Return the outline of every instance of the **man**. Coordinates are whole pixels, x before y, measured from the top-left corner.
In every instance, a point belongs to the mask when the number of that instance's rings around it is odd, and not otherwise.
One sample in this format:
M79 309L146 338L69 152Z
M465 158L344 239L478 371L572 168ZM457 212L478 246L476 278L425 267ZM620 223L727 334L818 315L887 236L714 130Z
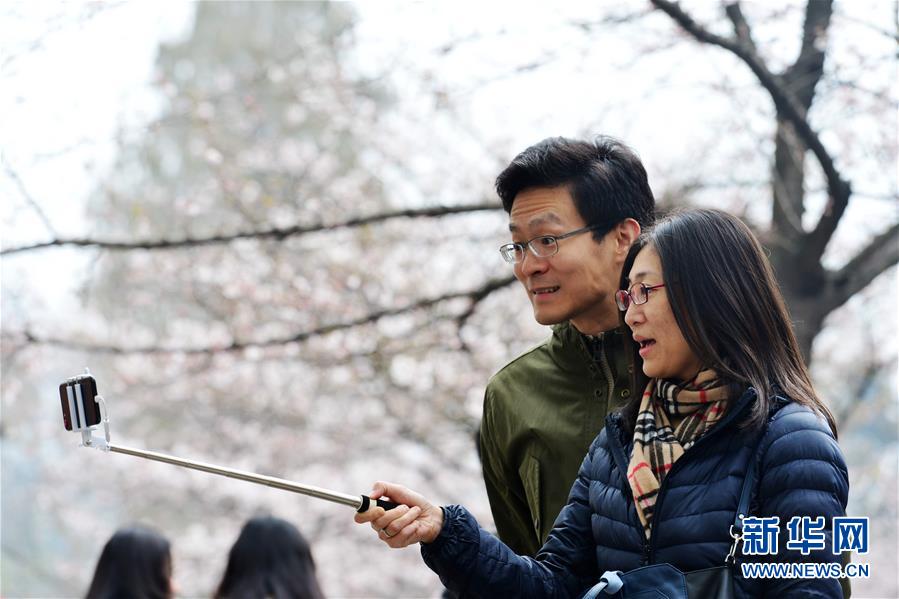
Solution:
M508 214L512 241L500 249L529 297L537 322L553 326L552 337L509 363L491 378L486 390L480 444L486 488L499 537L519 554L534 556L543 543L566 500L581 463L609 411L619 406L628 396L631 369L614 297L625 257L642 229L653 221L654 201L645 170L638 158L626 145L604 136L590 142L551 137L521 152L496 179L496 189Z

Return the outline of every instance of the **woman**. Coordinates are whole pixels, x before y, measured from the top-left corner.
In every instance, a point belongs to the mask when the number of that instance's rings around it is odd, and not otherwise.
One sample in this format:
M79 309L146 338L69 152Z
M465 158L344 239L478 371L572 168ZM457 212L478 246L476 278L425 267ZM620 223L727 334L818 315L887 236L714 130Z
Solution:
M141 526L136 526L118 530L105 545L97 564L94 576L85 599L119 599L127 597L133 599L168 599L174 596L172 584L172 561L169 541L157 531Z
M385 543L395 548L421 541L424 560L449 588L468 596L579 597L607 570L629 571L646 564L669 563L685 572L722 565L731 544L729 533L750 459L757 460L758 476L751 516L781 518L777 556L737 556L741 561L840 562L830 549L831 518L844 515L848 492L848 473L838 445L833 418L813 389L773 274L758 241L739 219L716 210L690 210L666 218L636 243L625 266L622 289L616 297L643 363L641 376L635 377L632 403L610 417L585 458L566 505L536 559L518 556L481 528L462 506L435 507L418 494L395 484L376 483L372 497L386 496L403 505L386 513L378 507L356 517L358 522L369 522ZM842 597L837 579L747 579L735 577L737 597ZM795 516L824 516L826 549L805 554L786 549L786 524Z
M297 528L287 521L268 516L252 518L245 525L230 551L227 567L214 597L220 599L266 598L271 599L318 599L323 596L316 579L315 566L309 545Z

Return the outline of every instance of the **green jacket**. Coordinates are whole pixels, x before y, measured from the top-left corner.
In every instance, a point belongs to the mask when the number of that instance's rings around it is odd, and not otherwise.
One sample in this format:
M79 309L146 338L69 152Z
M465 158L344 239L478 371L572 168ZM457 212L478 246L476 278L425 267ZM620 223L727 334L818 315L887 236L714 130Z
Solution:
M584 336L569 323L555 325L549 339L510 362L491 378L486 390L480 436L481 456L487 493L499 537L518 554L533 556L542 545L566 500L590 444L602 428L606 414L629 398L630 373L623 342L626 332L621 329L604 333L601 337L597 359L593 357Z

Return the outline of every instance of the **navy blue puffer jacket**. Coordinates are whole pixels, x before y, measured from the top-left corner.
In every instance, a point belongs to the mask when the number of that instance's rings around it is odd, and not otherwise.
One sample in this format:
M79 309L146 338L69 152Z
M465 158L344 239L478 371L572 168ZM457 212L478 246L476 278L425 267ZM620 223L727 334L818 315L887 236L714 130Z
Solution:
M435 542L422 545L422 556L447 587L465 597L580 597L607 570L627 571L650 563L669 563L685 572L722 565L731 544L728 528L734 519L741 487L750 459L758 459L758 481L751 509L752 516L780 516L781 529L777 556L741 558L782 562L840 563L840 557L830 551L831 517L845 515L848 493L848 474L842 453L825 422L807 408L780 398L764 432L741 429L738 425L755 398L754 390L747 391L722 420L683 454L663 481L655 508L651 538L646 543L625 475L631 448L620 415L612 413L584 459L566 505L536 558L520 557L482 528L462 506L446 506L444 527ZM735 585L737 597L816 597L839 598L843 595L837 579L743 579L736 570ZM827 549L806 555L786 549L786 524L793 516L825 516Z

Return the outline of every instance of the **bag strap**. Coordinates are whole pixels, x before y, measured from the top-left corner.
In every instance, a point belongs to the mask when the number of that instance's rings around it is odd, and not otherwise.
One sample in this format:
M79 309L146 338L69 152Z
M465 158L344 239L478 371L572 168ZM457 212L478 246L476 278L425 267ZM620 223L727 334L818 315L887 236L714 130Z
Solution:
M735 557L737 548L743 536L743 520L749 513L749 509L753 491L757 480L758 460L758 453L762 440L765 438L767 429L760 434L749 458L749 464L744 479L738 504L733 523L730 528L730 535L733 540L733 543L725 559L725 564L735 562Z
M737 531L742 532L742 521L744 517L748 515L752 494L757 480L758 460L758 451L761 441L765 434L760 436L750 457L749 464L743 483L737 510L735 516L733 525Z

